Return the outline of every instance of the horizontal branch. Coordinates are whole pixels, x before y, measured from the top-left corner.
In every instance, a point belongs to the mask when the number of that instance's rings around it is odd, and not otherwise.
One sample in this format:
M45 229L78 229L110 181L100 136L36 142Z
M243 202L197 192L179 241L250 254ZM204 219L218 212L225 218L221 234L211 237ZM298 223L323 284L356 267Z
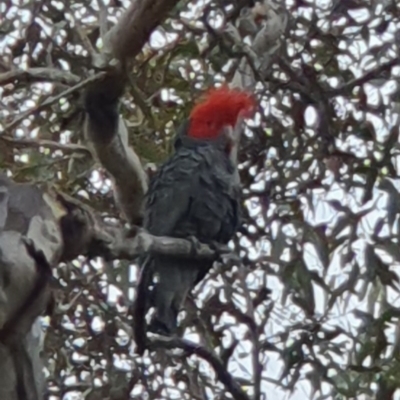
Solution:
M190 355L196 355L206 361L211 365L215 372L219 381L222 383L235 400L250 400L250 398L242 389L225 367L220 358L204 347L196 343L174 337L171 338L158 335L148 339L150 343L149 347L153 349L158 348L172 349L177 348L182 349Z
M82 153L86 155L91 155L90 150L86 147L81 145L75 144L64 144L56 142L49 140L27 139L24 138L20 139L14 138L4 134L0 136L0 141L11 144L13 146L19 148L29 147L34 148L44 147L53 150L61 150L64 154L77 153Z
M97 242L98 248L93 252L98 253L108 259L126 259L130 260L134 259L138 256L144 254L173 255L174 257L208 259L215 259L228 255L233 257L232 249L225 245L218 245L212 246L199 242L195 239L185 239L153 236L141 229L134 237L128 237L119 230L117 231L109 231L109 237L115 239L111 242L105 242L101 239L102 243ZM103 232L101 237L105 237Z
M18 81L33 81L31 82L40 81L45 81L58 82L68 84L77 84L81 79L80 77L67 71L63 71L58 69L50 68L37 67L26 70L17 69L5 72L0 74L0 85L4 85Z
M119 222L104 221L91 207L79 200L57 190L52 196L60 209L65 210L61 218L60 224L64 239L64 252L60 259L65 262L70 261L81 255L85 255L89 257L102 257L108 260L123 259L132 260L144 254L172 255L176 257L185 257L217 260L223 258L235 261L239 259L229 246L218 244L209 245L200 242L195 238L181 238L161 237L152 235L138 227L135 232L127 228Z

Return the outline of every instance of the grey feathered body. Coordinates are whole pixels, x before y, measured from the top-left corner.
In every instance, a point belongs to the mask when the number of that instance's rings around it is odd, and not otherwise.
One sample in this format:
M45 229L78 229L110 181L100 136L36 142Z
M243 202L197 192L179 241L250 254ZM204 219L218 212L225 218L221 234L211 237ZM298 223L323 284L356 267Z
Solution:
M239 222L239 185L236 168L229 158L223 142L201 142L185 138L176 145L176 152L165 164L161 166L150 184L144 210L144 228L153 235L181 238L196 237L200 242L209 244L215 242L226 244L236 232ZM177 316L188 294L194 286L204 278L213 263L209 261L177 258L170 256L148 256L143 262L143 268L148 268L159 277L151 294L147 290L146 309L154 305L156 313L151 325L153 329L161 333L173 333L177 325Z

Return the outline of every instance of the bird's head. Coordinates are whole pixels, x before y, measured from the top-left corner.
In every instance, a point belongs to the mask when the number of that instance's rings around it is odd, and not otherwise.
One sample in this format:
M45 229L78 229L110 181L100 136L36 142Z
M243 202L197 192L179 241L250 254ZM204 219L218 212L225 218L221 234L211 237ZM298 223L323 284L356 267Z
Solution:
M236 127L243 119L252 117L255 112L256 105L254 97L248 93L237 89L230 89L226 87L214 88L208 91L198 104L192 110L189 117L189 124L187 132L187 136L191 139L212 141L220 138L224 135L228 140L229 145L228 148L237 145L239 138Z

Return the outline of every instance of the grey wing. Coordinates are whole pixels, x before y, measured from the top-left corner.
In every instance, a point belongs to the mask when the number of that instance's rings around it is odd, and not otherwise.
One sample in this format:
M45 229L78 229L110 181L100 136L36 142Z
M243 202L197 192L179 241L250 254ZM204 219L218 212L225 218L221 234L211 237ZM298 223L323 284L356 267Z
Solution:
M196 155L186 151L177 153L168 163L161 167L158 174L154 178L153 182L151 182L147 196L144 217L144 227L152 234L159 236L177 235L176 228L180 223L188 214L191 204L193 196L197 189L198 183L197 170L199 166L200 160Z
M199 229L198 238L204 241L216 241L222 243L226 243L231 239L237 228L239 217L239 213L238 192L233 185L233 175L221 166L217 166L211 174L204 173L200 175L199 184L198 184L202 191L202 196L197 196L192 205L192 214L197 223Z

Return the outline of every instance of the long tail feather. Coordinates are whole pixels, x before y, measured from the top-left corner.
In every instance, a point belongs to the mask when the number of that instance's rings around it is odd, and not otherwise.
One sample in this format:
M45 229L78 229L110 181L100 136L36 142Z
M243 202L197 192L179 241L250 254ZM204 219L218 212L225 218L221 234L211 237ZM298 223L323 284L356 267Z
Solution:
M152 277L152 270L151 266L149 262L145 262L142 267L140 273L138 281L137 292L136 297L133 308L133 329L134 339L136 343L137 347L136 353L142 356L146 348L146 342L147 338L146 333L146 323L145 318L148 307L149 300L148 297L149 293L148 290Z

